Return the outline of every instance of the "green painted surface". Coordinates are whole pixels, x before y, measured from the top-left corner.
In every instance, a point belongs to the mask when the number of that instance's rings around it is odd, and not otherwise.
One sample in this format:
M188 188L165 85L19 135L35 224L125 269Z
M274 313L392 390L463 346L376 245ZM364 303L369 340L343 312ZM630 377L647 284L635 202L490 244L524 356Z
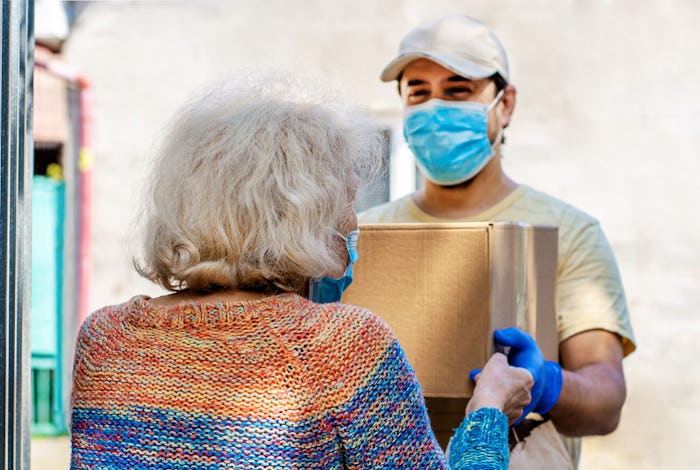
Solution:
M32 431L36 434L53 434L65 432L65 425L61 408L61 392L62 388L61 347L63 267L65 185L63 181L41 176L34 176L32 191L32 278L31 301L31 321L30 325L32 362Z

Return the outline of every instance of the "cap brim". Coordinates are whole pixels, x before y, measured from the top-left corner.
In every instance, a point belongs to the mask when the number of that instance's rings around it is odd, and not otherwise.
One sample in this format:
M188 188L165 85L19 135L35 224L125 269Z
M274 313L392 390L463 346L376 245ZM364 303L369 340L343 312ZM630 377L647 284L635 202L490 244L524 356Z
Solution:
M382 72L380 77L382 81L389 82L397 79L408 64L418 59L423 58L433 61L461 76L472 79L480 79L490 77L497 73L497 69L490 67L486 67L471 61L444 54L419 52L401 54L386 66Z

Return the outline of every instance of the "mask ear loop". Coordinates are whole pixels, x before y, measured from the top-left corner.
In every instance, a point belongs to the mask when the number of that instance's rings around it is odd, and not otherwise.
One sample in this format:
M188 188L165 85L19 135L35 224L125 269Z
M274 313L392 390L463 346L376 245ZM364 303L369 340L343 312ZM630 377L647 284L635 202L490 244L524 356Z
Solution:
M335 235L342 239L344 241L349 258L350 264L354 264L357 260L357 253L351 251L351 246L356 249L357 243L359 236L360 230L358 228L353 230L346 235L344 235L339 231L335 229ZM347 274L347 268L346 271Z
M501 100L504 96L505 88L501 89L492 101L488 106L487 108L487 112L494 108Z
M357 261L358 257L357 250L357 245L359 237L360 232L359 228L350 232L346 238L346 246L348 251L350 263L353 264Z
M500 102L504 95L505 88L500 90L494 99L487 108L487 113L492 109ZM503 134L503 127L500 127L498 133L495 138L491 145L495 145L495 143L500 141L502 145L504 141ZM500 153L500 147L499 149L499 155Z

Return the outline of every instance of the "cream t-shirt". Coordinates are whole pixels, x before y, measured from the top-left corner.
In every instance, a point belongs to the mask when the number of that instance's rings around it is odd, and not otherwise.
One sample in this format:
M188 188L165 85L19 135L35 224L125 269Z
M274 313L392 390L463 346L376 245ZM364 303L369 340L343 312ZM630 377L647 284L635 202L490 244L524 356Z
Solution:
M603 329L617 334L621 337L625 356L635 350L635 341L629 318L626 300L616 261L609 244L597 220L585 213L555 198L526 186L521 185L500 202L476 216L458 219L443 219L434 217L422 211L415 203L410 195L369 209L359 214L359 224L380 223L410 223L516 221L536 225L552 225L558 227L559 248L557 293L559 341L561 342L578 333L593 329Z
M615 258L599 223L596 219L568 204L522 184L500 202L478 215L459 219L443 219L434 217L422 211L415 203L410 195L369 209L359 214L359 224L382 223L412 223L514 221L537 225L552 225L558 227L559 249L557 295L559 341L561 342L578 333L594 329L601 329L615 333L620 336L625 356L636 348L623 287ZM576 466L580 450L580 439L560 435Z

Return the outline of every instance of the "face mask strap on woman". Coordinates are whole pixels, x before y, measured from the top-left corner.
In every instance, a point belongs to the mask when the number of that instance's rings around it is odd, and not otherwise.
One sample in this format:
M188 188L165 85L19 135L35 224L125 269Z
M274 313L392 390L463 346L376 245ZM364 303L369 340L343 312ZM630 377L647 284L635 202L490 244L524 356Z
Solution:
M341 277L337 278L328 277L328 276L310 280L309 286L309 299L317 303L330 303L340 301L343 293L349 286L352 283L353 277L352 265L358 260L357 241L359 237L359 229L351 231L346 237L341 236L345 241L348 254L348 263L344 273Z

